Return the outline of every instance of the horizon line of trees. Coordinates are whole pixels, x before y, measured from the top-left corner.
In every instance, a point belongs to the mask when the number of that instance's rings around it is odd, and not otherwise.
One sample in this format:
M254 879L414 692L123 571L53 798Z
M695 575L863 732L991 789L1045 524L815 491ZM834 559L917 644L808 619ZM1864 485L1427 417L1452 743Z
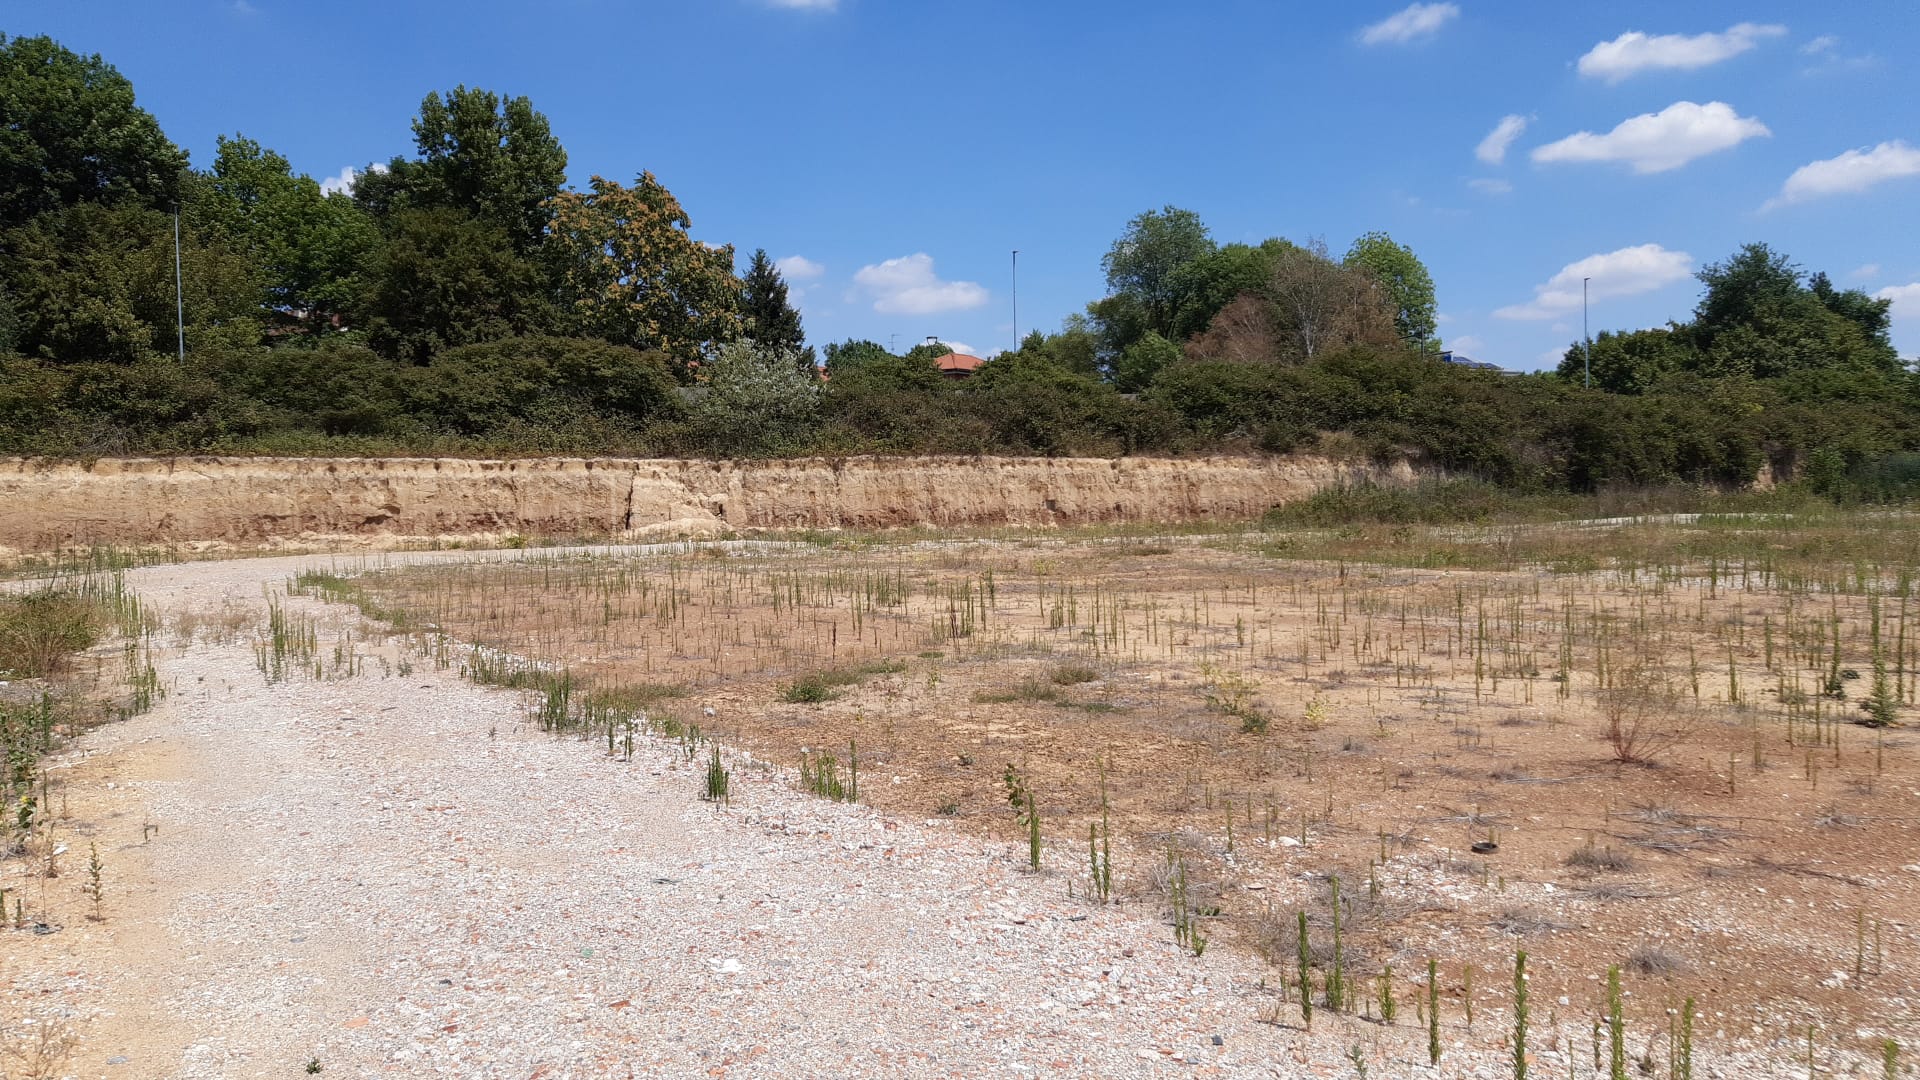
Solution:
M1587 489L1614 484L1750 481L1762 466L1840 480L1920 449L1920 391L1888 339L1888 303L1802 271L1759 243L1701 271L1703 297L1689 322L1597 337L1590 346L1594 388L1581 387L1588 351L1576 342L1557 373L1507 377L1438 363L1434 281L1414 252L1382 233L1365 233L1337 256L1320 240L1217 244L1197 214L1171 205L1135 216L1102 259L1108 292L1053 332L1036 331L960 383L939 377L936 345L896 354L869 340L825 345L823 381L784 280L763 250L737 272L735 248L695 239L689 212L653 174L566 188L567 153L531 101L464 86L427 95L412 123L413 151L359 173L350 192L329 192L254 139L222 136L210 167L193 169L113 66L41 38L0 38L0 452L72 455L143 452L769 454L1331 452L1414 458L1518 486ZM188 358L175 363L174 213L179 217Z

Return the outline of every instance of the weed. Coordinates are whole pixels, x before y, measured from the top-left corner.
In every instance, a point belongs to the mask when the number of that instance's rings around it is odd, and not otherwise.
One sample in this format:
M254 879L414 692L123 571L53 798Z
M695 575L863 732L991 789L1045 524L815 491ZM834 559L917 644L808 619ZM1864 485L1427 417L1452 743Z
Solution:
M1610 847L1597 848L1590 842L1566 856L1566 865L1573 868L1591 871L1624 872L1634 868L1635 863L1631 856Z
M839 772L839 763L833 755L821 753L810 756L803 751L800 761L800 785L803 790L835 802L858 802L858 767L857 744L849 740L848 778L843 782Z
M1657 945L1643 944L1634 949L1628 957L1626 967L1636 974L1644 976L1665 976L1685 970L1686 964L1679 955Z
M1430 957L1427 972L1427 1001L1428 1047L1430 1065L1438 1066L1442 1056L1439 1013L1439 983L1437 971L1437 961Z
M1606 1014L1609 1043L1608 1058L1609 1080L1627 1080L1624 1019L1620 975L1620 968L1616 965L1608 968L1606 995Z
M1528 1065L1527 1044L1529 1013L1528 975L1526 971L1527 953L1523 949L1515 953L1514 986L1513 1074L1515 1080L1526 1080Z
M723 807L730 805L730 772L723 766L719 745L713 744L704 782L703 799Z
M103 864L96 843L89 843L88 881L82 890L90 899L92 908L91 917L94 921L102 921L104 917L103 910L104 893L103 882Z
M0 674L20 678L45 678L66 668L72 655L91 647L100 638L102 617L99 606L76 592L58 589L47 589L22 595L0 595Z
M1054 666L1049 673L1050 682L1060 686L1072 686L1097 681L1101 674L1092 667L1082 664L1065 663Z

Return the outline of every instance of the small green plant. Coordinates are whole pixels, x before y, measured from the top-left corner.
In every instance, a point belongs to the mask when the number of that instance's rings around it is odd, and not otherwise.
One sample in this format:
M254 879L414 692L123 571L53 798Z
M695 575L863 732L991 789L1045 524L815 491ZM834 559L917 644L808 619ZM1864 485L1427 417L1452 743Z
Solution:
M1378 986L1378 1001L1381 1022L1390 1025L1395 1023L1397 1015L1397 1004L1393 990L1393 973L1391 963L1387 963L1384 967Z
M1342 935L1341 905L1338 875L1330 876L1330 904L1332 915L1332 959L1325 977L1325 1004L1331 1010L1339 1013L1345 1006L1345 980Z
M1526 1080L1528 1067L1527 1044L1529 1013L1528 978L1526 971L1526 950L1518 950L1515 955L1514 990L1513 1071L1514 1080Z
M1358 1080L1367 1080L1368 1072L1364 1051L1359 1044L1355 1043L1349 1047L1346 1053L1346 1057L1353 1067Z
M1620 971L1617 965L1609 966L1607 978L1606 1007L1609 1047L1608 1056L1609 1080L1627 1080L1627 1062Z
M1684 1001L1678 1023L1678 1036L1675 1042L1676 1048L1673 1072L1677 1080L1693 1080L1693 1049L1694 1023L1696 1008L1695 999L1689 995Z
M1031 870L1038 872L1041 868L1041 828L1034 797L1029 790L1027 794L1026 818L1028 829L1029 862Z
M1100 786L1101 820L1097 825L1089 822L1089 856L1093 895L1103 904L1111 902L1112 886L1112 860L1110 842L1109 811L1105 762L1099 764Z
M323 1066L317 1057L311 1057L304 1067L304 1071L310 1075L317 1074L323 1071Z
M1186 864L1183 858L1177 858L1173 851L1169 850L1168 857L1170 874L1169 889L1174 922L1176 943L1192 951L1196 958L1203 955L1208 943L1196 920L1197 913L1191 904Z
M1310 1029L1313 1012L1311 970L1311 949L1306 911L1300 910L1297 915L1298 989L1303 1022Z
M730 804L730 772L723 766L720 749L717 744L712 744L711 755L705 777L703 799L724 808Z
M1883 1080L1896 1080L1898 1068L1899 1045L1894 1039L1884 1039L1882 1045L1882 1058ZM1690 1080L1689 1076L1684 1080Z
M783 692L782 700L788 703L799 704L821 704L831 699L833 692L824 676L819 673L811 673L801 677L788 685Z
M104 899L103 876L104 865L99 854L97 843L90 842L89 847L88 880L82 891L90 898L92 908L91 917L94 921L101 921L103 917L103 903Z
M839 771L839 762L833 755L822 753L810 755L802 752L800 764L800 785L803 790L835 802L858 802L858 767L857 744L850 739L849 748L848 776L844 781Z
M1439 1004L1439 983L1437 971L1437 960L1430 958L1428 965L1427 997L1428 1045L1430 1064L1436 1066L1440 1063L1442 1054L1440 1035Z

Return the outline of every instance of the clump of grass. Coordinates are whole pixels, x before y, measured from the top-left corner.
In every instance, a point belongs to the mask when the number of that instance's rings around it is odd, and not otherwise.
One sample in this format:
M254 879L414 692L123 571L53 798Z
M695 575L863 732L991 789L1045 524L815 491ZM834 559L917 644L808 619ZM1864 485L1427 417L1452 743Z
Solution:
M1100 673L1090 666L1074 663L1063 663L1054 666L1049 673L1049 680L1056 685L1063 686L1078 685L1095 681L1100 678Z
M1609 847L1597 847L1590 843L1567 855L1565 862L1569 867L1591 871L1624 872L1632 869L1635 865L1632 856Z
M866 675L903 671L906 664L895 661L878 661L853 669L828 669L804 674L787 685L782 694L782 701L798 704L819 704L834 699L841 689L859 684Z
M730 804L730 772L723 765L719 748L716 743L712 748L711 756L705 776L703 798L724 808Z
M800 786L803 790L835 802L858 802L858 765L857 744L850 740L849 747L848 770L844 780L839 770L840 763L834 755L824 753L812 754L802 753L800 764Z
M1626 967L1635 973L1644 976L1665 976L1685 970L1686 964L1678 954L1654 944L1642 944L1634 949L1627 958Z
M94 646L101 634L103 621L98 605L81 596L60 589L48 589L17 596L0 595L0 672L18 678L44 678L64 670L72 655Z
M1005 704L1019 702L1058 702L1061 697L1060 690L1051 679L1043 679L1027 676L1006 689L997 691L984 691L974 694L974 703L987 704Z

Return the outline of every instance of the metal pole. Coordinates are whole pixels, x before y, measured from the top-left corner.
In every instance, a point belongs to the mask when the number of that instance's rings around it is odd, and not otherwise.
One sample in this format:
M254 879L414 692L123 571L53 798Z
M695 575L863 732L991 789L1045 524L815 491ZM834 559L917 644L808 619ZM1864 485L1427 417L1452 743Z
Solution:
M1583 340L1584 382L1586 388L1591 388L1591 339L1588 327L1588 284L1590 278L1583 277Z
M1020 348L1021 342L1018 327L1017 286L1018 278L1017 274L1019 249L1013 249L1012 254L1012 306L1013 328L1013 344L1016 351Z
M177 345L179 362L184 365L184 315L183 282L181 265L180 222L179 212L176 207L174 218L174 236L176 284Z

